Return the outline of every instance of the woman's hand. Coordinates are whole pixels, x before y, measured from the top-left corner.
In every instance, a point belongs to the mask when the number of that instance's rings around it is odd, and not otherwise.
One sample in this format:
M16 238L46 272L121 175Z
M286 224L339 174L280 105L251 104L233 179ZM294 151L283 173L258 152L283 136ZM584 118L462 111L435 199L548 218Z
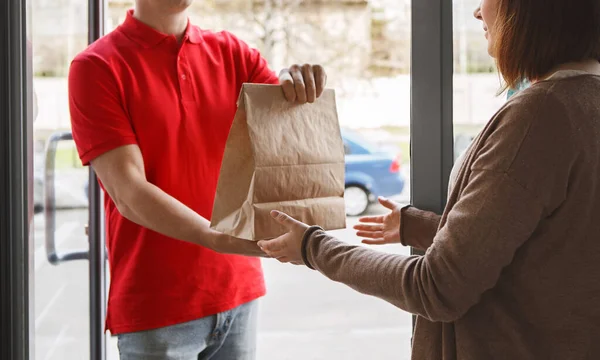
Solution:
M285 226L290 231L276 238L269 240L262 240L258 242L258 246L270 257L275 258L283 263L291 263L297 265L303 265L304 263L302 259L302 241L305 231L310 227L307 225L294 219L285 213L273 210L270 215L279 223Z
M397 243L401 243L400 232L401 206L397 203L388 199L379 196L379 202L386 208L391 210L391 212L385 215L363 217L359 219L360 223L354 226L354 229L357 230L357 236L359 237L366 238L362 241L364 244L377 245Z

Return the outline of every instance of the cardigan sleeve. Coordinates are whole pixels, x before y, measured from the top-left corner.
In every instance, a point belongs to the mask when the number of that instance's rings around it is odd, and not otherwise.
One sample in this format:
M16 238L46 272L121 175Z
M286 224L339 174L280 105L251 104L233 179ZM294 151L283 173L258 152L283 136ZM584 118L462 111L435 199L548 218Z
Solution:
M430 247L440 224L441 216L433 212L421 210L412 206L406 206L401 210L400 221L400 236L401 244L405 246L410 246L423 251Z

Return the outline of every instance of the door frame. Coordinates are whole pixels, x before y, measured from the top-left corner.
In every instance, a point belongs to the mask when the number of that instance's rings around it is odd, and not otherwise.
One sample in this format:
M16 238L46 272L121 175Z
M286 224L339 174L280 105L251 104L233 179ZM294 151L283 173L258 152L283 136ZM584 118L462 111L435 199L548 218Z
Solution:
M410 124L411 204L421 209L441 214L446 204L449 178L454 161L453 106L453 2L445 0L414 0L411 6L411 116ZM411 247L411 254L424 255L422 251ZM413 315L413 333L416 319Z
M453 26L452 1L440 0L419 0L412 3L411 77L411 122L410 126L411 136L411 204L425 210L441 213L446 205L449 176L454 162L453 145Z
M28 45L27 12L28 1L14 0L0 1L0 72L0 200L0 260L0 359L25 360L33 358L33 282L33 237L31 236L33 220L33 178L27 175L33 173L32 109L31 64L31 50Z
M101 191L96 175L90 165L89 170L88 194L89 204L88 234L89 248L89 295L90 307L89 311L90 337L90 360L106 360L106 335L104 331L106 312L106 262L107 264L103 211ZM104 0L88 0L88 44L93 43L104 35L104 17L106 5Z

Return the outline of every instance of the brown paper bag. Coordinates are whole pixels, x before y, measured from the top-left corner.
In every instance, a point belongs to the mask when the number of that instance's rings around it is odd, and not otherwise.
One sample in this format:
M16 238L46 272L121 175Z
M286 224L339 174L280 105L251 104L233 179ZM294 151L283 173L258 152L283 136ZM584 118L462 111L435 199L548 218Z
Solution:
M286 101L280 86L244 84L238 102L238 107L226 145L211 220L211 228L236 237L251 240L269 239L283 234L286 230L270 216L270 210L280 210L309 225L320 225L327 230L345 228L344 183L345 164L343 145L337 115L334 90L326 90L315 103L302 105Z

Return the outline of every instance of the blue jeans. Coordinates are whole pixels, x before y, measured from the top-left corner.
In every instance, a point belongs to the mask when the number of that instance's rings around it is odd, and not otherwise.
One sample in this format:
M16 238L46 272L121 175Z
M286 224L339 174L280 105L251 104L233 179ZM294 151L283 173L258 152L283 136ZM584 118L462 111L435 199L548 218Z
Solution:
M255 360L258 302L253 301L236 308L219 314L184 323L153 330L122 334L118 335L118 346L121 360Z

